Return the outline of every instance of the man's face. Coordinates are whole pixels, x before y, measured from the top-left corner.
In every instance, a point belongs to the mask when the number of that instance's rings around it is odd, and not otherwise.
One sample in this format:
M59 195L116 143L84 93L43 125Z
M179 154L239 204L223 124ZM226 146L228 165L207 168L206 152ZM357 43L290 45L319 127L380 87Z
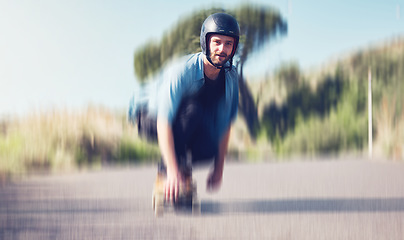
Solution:
M234 38L228 36L216 34L212 34L210 37L209 45L210 53L210 57L212 61L215 65L222 66L230 59L233 50L234 42Z

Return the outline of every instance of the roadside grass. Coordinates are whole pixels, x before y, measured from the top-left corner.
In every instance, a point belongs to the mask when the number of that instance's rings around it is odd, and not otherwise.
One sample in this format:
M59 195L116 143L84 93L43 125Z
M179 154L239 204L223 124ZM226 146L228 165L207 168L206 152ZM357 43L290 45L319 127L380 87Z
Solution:
M285 137L284 141L279 144L277 150L280 155L286 155L291 152L305 155L328 154L337 154L344 152L360 151L364 148L367 138L367 118L366 111L358 110L358 106L363 101L358 93L360 90L356 83L352 83L347 85L339 103L336 107L331 109L328 115L321 117L317 115L313 115L308 119L304 121L299 117L297 121L296 128L289 134Z
M390 158L394 160L404 160L404 105L397 101L397 96L393 95L394 96L384 96L381 103L380 110L376 113L375 118L377 126L377 131L376 133L377 137L375 147L376 154L381 155L383 154Z
M45 111L38 111L23 117L5 121L2 125L4 130L0 132L0 172L7 173L24 173L32 171L72 171L82 168L91 168L114 163L123 164L143 162L158 158L159 151L157 146L143 141L137 138L136 130L128 124L124 115L114 114L105 108L91 106L81 111L75 111L64 109Z

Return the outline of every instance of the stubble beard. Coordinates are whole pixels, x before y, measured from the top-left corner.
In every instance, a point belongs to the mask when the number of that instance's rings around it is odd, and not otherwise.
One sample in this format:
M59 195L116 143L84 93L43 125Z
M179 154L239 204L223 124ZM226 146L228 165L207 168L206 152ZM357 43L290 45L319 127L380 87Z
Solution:
M228 61L230 57L227 54L223 53L217 54L219 53L211 53L210 56L211 60L214 64L214 65L223 67L227 61ZM218 59L218 56L221 56L225 58L226 59L222 60Z

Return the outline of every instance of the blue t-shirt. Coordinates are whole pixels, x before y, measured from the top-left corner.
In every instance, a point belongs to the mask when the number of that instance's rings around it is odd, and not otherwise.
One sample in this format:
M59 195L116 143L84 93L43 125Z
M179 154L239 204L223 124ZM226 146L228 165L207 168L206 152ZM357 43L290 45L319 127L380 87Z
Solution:
M204 57L203 53L197 53L180 58L172 61L164 67L162 71L145 84L140 86L135 90L129 106L128 119L134 123L137 109L141 106L146 106L150 115L160 119L166 120L171 124L174 120L182 99L192 96L198 92L204 84L205 78L204 79L203 62ZM212 128L212 132L216 132L214 138L219 142L232 122L236 118L238 106L238 76L234 65L230 70L225 68L225 97L220 98L217 108L216 123Z

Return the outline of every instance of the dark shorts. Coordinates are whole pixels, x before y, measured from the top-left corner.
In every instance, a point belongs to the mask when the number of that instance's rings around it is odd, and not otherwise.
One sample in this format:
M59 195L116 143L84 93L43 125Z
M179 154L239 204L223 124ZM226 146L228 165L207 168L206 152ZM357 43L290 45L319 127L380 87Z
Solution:
M218 143L212 137L210 133L210 128L209 124L213 124L213 120L214 116L208 113L214 112L202 105L195 99L187 98L189 99L184 99L180 105L177 115L174 120L172 126L175 150L179 168L184 171L191 168L193 164L202 163L209 163L217 157L218 149ZM139 134L141 137L153 142L157 142L157 121L155 117L151 117L148 115L147 108L144 107L139 109L136 120ZM165 167L162 160L159 167L160 171L165 171Z

